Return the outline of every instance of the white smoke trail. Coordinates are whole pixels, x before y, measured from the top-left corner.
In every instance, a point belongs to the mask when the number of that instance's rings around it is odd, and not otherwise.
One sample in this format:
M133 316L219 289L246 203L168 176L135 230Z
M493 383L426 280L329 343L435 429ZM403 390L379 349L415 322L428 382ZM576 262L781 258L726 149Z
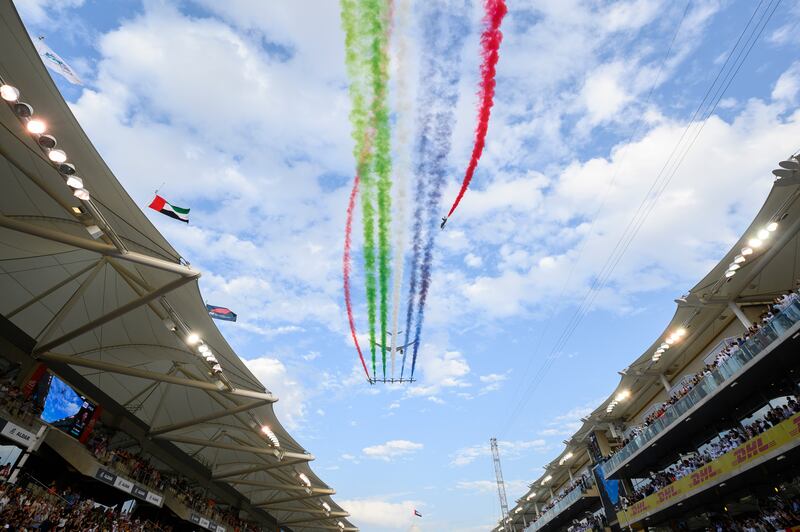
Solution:
M395 373L395 362L398 333L398 323L405 252L406 230L406 203L407 185L411 161L410 135L413 104L407 82L408 76L407 52L408 44L408 22L411 0L399 0L397 4L396 19L396 71L397 87L396 91L397 105L397 139L396 143L398 156L394 181L396 193L395 203L397 207L396 216L393 217L395 242L394 243L394 265L391 351L391 375L393 380Z

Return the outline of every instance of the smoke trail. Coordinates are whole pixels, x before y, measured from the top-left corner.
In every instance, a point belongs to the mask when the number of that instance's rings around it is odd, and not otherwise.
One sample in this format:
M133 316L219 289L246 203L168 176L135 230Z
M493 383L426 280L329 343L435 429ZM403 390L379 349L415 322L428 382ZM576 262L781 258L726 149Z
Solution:
M507 10L504 0L485 0L485 15L484 22L486 26L481 36L481 53L482 57L481 72L481 79L479 87L479 109L473 150L460 190L445 219L449 218L458 206L471 181L484 147L494 95L496 67L499 57L499 49L502 38L502 33L499 29Z
M371 382L371 378L362 352L358 341L352 308L350 284L351 256L350 258L353 213L356 198L359 186L359 176L356 175L354 181L347 208L343 261L343 285L346 308L351 334L361 362L367 378Z
M370 120L367 98L371 95L369 90L371 78L370 50L371 36L368 31L368 19L367 15L356 0L341 0L341 18L345 36L345 61L350 82L349 89L352 106L350 117L352 125L352 135L355 142L354 155L357 162L357 174L360 179L364 242L363 249L370 346L373 374L376 375L376 343L375 332L377 307L376 298L376 285L375 214L375 184L371 174L371 160L367 137L367 132Z
M364 4L368 20L368 30L370 34L370 71L372 79L372 93L371 111L375 132L374 171L377 177L378 233L378 276L380 296L380 328L383 377L386 378L386 341L388 325L388 309L389 279L391 275L389 233L391 218L391 161L389 112L387 103L389 14L386 2L382 0L370 0Z
M455 109L458 98L459 68L461 51L467 31L464 16L455 14L467 11L463 6L444 6L437 2L432 13L424 15L422 46L423 55L420 76L421 89L418 96L419 122L421 129L415 169L417 184L417 204L415 208L414 239L412 250L412 276L409 297L406 338L408 338L412 324L411 317L415 312L414 327L413 354L410 374L413 378L423 322L426 300L431 281L434 238L436 234L437 215L447 171L447 157L450 151ZM416 299L416 312L413 308Z
M397 28L396 82L397 90L397 144L398 162L395 167L396 195L396 215L394 219L394 263L392 319L392 332L390 352L391 356L391 378L395 377L395 365L398 331L399 314L403 274L406 225L406 200L408 172L410 165L410 117L412 104L407 83L407 48L408 14L411 0L400 0L396 18Z

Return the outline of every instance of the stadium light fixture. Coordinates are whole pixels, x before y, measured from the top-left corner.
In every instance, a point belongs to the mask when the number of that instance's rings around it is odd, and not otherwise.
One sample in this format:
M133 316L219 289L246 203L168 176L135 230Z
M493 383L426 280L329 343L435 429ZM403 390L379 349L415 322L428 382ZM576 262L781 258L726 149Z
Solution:
M191 332L187 335L185 340L187 344L191 346L196 345L199 341L200 343L200 338L198 334L196 333Z
M297 474L298 477L304 486L305 484L306 488L311 486L311 482L307 475L305 475L305 474L301 472Z
M37 119L30 119L27 124L26 127L29 132L33 134L42 134L46 131L47 127L45 123L41 120Z
M660 349L664 349L665 350L670 348L670 345L666 343L662 343L660 346Z
M624 400L628 398L630 395L630 391L628 390L622 390L617 394L615 398L615 402L619 402Z
M83 189L84 185L82 180L79 176L72 175L67 178L66 183L70 188L77 189Z
M75 175L76 171L76 170L75 166L70 163L61 163L58 168L59 172L63 174L68 176L71 175Z
M763 245L763 241L761 239L757 238L751 238L748 242L748 246L752 248L758 248L762 246Z
M274 433L269 426L265 425L261 427L262 434L263 432L270 441L274 447L280 447L280 443L277 437Z
M676 330L674 334L678 336L679 338L684 336L687 334L687 330L685 328L681 327L680 328Z
M665 341L666 344L670 345L674 344L676 340L673 336L669 336Z
M344 529L345 527L344 523L342 521L338 521L337 524L337 525L340 529Z
M541 484L543 485L547 483L551 480L552 480L552 475L548 475L542 480Z
M741 250L741 254L746 257L747 256L751 255L753 253L753 249L750 247L746 247Z
M778 227L778 223L776 222L771 222L766 226L766 230L770 232L772 232L776 231Z
M67 158L66 154L63 150L57 149L50 149L48 152L48 158L53 162L58 164L66 162Z
M37 141L40 147L47 150L51 150L56 147L57 143L56 138L50 135L44 134L40 135Z
M19 98L21 92L15 87L7 84L3 84L0 88L0 97L6 101L12 103L16 102Z
M573 453L569 452L568 451L559 461L559 465L564 465L564 463L565 463L573 457Z
M725 277L728 278L732 277L734 276L736 272L732 270L728 270L727 272L726 270Z
M323 501L321 505L327 512L329 512L331 511L331 507L330 506L327 502Z
M89 201L90 199L90 195L88 191L83 188L79 188L74 190L73 195L77 198L84 201Z
M32 106L24 102L17 102L13 107L15 115L19 118L30 118L33 114L33 110Z
M739 264L740 264L746 261L746 259L742 254L738 255L734 258L734 263Z
M735 271L739 269L740 269L741 265L735 262L733 263L731 263L728 268L728 271Z
M532 499L537 495L535 494L537 493L533 492L525 498L527 499L525 500L529 500L528 501Z
M762 241L768 239L770 235L770 232L765 229L762 229L757 232L757 238Z
M202 343L198 346L198 350L202 353L206 353L210 351L210 349L207 344L203 343Z

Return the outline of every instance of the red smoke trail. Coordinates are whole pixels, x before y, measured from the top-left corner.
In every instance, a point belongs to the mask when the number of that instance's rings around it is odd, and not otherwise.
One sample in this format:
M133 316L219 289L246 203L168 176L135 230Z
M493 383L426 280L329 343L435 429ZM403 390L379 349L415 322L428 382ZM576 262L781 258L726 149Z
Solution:
M496 67L499 57L499 49L502 39L502 33L499 29L507 10L504 0L485 0L485 14L484 22L486 26L481 36L481 53L482 57L481 72L481 79L479 87L479 110L473 150L460 190L446 217L450 217L458 206L471 181L484 147L494 95Z
M352 231L353 211L355 206L355 202L359 186L359 176L356 174L347 209L343 261L343 280L345 301L349 324L353 340L366 375L371 384L372 383L357 337L352 307L350 285L350 279L351 259L350 255L352 235Z

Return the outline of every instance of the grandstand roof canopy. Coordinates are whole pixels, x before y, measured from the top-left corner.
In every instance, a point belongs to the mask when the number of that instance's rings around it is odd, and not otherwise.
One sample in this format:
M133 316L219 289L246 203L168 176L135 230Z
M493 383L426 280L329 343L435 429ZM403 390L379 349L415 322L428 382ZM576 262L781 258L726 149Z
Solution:
M568 479L568 467L575 471L573 460L561 461L570 453L576 456L587 453L587 437L594 431L611 427L619 429L628 424L637 424L643 421L636 416L663 392L667 383L673 386L679 381L692 361L716 352L717 339L730 323L745 317L742 308L769 304L776 297L800 285L800 236L800 172L795 171L793 177L776 179L761 209L739 239L706 276L685 294L676 299L677 309L671 320L650 346L627 367L619 372L621 378L617 387L592 413L582 419L582 426L565 442L565 447L557 457L544 467L544 473L532 484L510 512L512 520L521 523L523 518L515 510L535 502L546 502L550 497L550 486L554 491ZM732 274L725 275L745 247L753 250ZM673 342L654 360L655 353L675 332L685 329L683 336ZM758 247L751 241L772 223L777 223Z
M274 396L266 390L229 345L209 317L198 287L199 272L190 266L149 221L108 168L77 121L46 70L11 2L0 3L0 74L2 81L19 88L21 100L33 107L35 117L43 119L92 197L88 202L76 199L59 171L9 105L0 104L0 297L0 312L35 341L34 355L44 361L67 365L145 424L153 441L164 440L211 467L213 478L231 485L253 504L295 529L340 529L338 522L353 530L346 513L329 496L334 493L307 465L314 458L284 430L273 412ZM204 343L222 368L215 372L213 359L205 359L198 347ZM186 337L196 333L202 340L191 346ZM270 429L278 443L272 443L262 427ZM303 473L312 485L307 488L298 474Z

